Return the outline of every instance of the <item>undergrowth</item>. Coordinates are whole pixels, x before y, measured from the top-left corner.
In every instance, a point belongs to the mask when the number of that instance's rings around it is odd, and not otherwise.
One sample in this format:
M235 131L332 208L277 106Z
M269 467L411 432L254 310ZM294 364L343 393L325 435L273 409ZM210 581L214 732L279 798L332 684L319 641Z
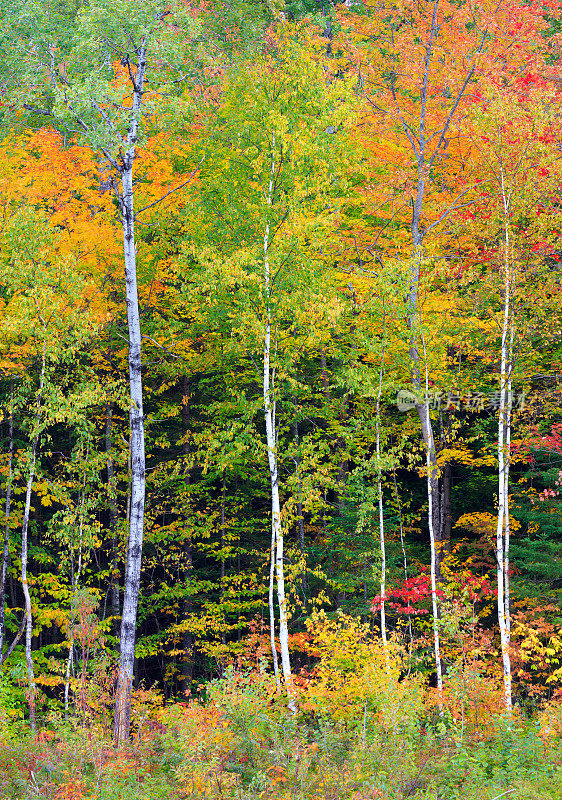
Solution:
M509 719L502 714L494 679L476 675L464 700L459 704L458 683L440 697L416 674L408 674L406 655L396 643L384 648L358 621L343 617L333 622L319 615L311 623L310 649L315 666L294 678L299 711L292 715L263 661L251 666L226 668L222 677L206 687L205 698L166 704L154 689L136 691L133 710L134 735L126 747L114 749L111 739L110 695L96 690L94 675L87 690L76 696L72 715L52 710L34 736L24 720L15 720L5 712L0 729L0 800L43 798L54 800L346 800L500 800L559 800L562 795L562 699L554 699L531 718L518 711Z

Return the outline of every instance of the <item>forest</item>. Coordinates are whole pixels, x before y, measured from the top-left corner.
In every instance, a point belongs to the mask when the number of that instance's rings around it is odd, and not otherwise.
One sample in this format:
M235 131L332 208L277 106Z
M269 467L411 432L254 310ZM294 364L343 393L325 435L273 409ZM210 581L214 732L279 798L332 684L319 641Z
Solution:
M550 0L2 0L0 35L0 799L101 800L561 800L562 773L562 2Z

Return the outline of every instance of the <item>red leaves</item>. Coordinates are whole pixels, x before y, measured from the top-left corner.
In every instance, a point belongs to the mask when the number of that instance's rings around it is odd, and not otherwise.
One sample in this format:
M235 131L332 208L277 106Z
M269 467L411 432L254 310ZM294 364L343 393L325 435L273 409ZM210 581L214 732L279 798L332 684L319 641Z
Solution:
M544 82L541 76L537 74L533 74L528 72L522 76L518 77L516 82L520 86L525 87L540 82Z
M394 609L397 614L406 615L421 615L428 614L429 610L423 607L419 607L418 604L427 602L431 596L431 591L430 576L426 574L422 574L404 581L398 588L388 591L384 598L379 595L374 598L372 602L372 607L373 611L379 610L383 600L388 603L389 607ZM437 596L441 598L444 596L442 591L437 590Z
M551 426L551 431L550 435L539 435L537 430L535 427L535 435L530 437L523 445L528 451L532 448L556 452L562 454L562 423L556 423Z
M422 574L404 581L400 586L387 592L384 598L378 595L372 600L372 611L376 612L380 610L383 599L399 615L429 615L428 603L431 597L431 580L429 574ZM488 578L484 576L477 576L466 571L457 576L453 586L449 585L447 595L448 597L453 587L455 595L465 593L471 602L483 601L485 598L494 596L497 592L491 585ZM438 588L436 595L441 600L446 597L444 592Z
M491 586L488 578L482 575L482 577L470 574L464 574L460 579L460 591L465 592L471 602L481 601L488 597L492 597L497 595L497 589Z

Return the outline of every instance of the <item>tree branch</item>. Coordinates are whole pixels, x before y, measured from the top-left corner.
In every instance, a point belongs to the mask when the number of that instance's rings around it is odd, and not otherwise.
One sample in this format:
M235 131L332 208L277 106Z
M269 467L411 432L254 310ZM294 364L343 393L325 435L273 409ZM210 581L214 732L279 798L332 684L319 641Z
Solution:
M4 663L10 656L17 645L25 629L26 625L26 617L24 614L22 622L18 631L11 644L4 654L0 654L0 665Z
M172 194L180 190L184 187L189 184L199 169L204 160L205 157L203 157L196 168L192 172L187 181L186 181L179 186L169 190L163 196L137 211L134 216L135 222L138 215L163 201L167 197Z

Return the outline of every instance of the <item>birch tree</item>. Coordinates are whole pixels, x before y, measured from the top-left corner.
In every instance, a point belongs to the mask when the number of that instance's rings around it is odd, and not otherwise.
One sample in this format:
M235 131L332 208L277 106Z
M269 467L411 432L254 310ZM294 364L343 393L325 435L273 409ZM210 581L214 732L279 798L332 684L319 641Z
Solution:
M440 579L444 529L442 508L445 498L438 464L434 428L427 397L429 367L422 316L424 275L440 252L434 237L455 212L471 203L480 181L466 165L466 151L461 129L462 114L471 103L475 85L487 71L495 70L495 59L500 57L508 73L518 59L516 42L541 23L532 9L525 15L518 10L519 25L507 33L511 11L500 3L476 7L467 3L454 4L446 0L427 0L398 7L390 3L383 9L373 3L370 16L352 17L363 43L349 48L366 101L365 122L379 138L374 139L374 170L380 170L381 160L391 164L396 176L396 159L400 159L399 179L391 178L387 185L375 181L376 193L368 186L366 204L375 218L385 220L380 230L360 230L361 244L370 254L401 259L409 268L409 283L405 306L410 378L426 454L428 511L427 519L431 550L436 668L439 684L441 674L436 588ZM404 235L398 246L393 233L400 227Z
M0 569L0 664L2 663L4 650L5 632L6 588L10 551L10 519L13 473L14 437L14 378L10 378L10 399L8 423L9 427L8 462L8 472L6 484L4 539Z
M548 141L557 123L560 102L554 91L543 85L522 88L508 85L500 87L491 83L485 89L486 107L472 115L471 138L486 188L473 211L466 216L464 227L469 231L476 246L489 247L492 237L494 258L489 290L497 309L492 330L496 347L499 339L499 358L496 393L498 416L496 447L498 461L496 539L495 543L498 615L505 709L509 715L512 709L511 639L509 571L510 567L510 479L512 430L514 415L514 382L518 369L515 348L529 336L534 312L526 295L537 275L547 268L541 263L555 245L555 226L559 224L559 211L550 205L548 198L560 178L559 156ZM486 230L480 230L479 213L486 211Z
M320 307L321 295L313 301L312 287L317 284L319 264L318 240L327 225L326 206L330 201L322 187L331 184L335 192L341 191L344 135L334 135L349 103L347 84L333 85L310 51L291 40L291 28L280 26L272 36L273 56L258 56L242 73L233 71L227 76L220 112L208 108L209 130L202 168L198 210L192 226L202 231L192 255L215 276L214 304L226 303L235 339L244 344L260 382L261 425L265 427L265 464L269 473L270 533L269 605L272 658L278 686L281 672L291 711L295 709L289 651L289 612L285 581L285 558L281 466L283 459L280 434L284 402L292 409L287 393L295 361L305 344L317 335L310 324L311 302L320 318L331 311ZM278 615L280 666L276 647L276 611Z
M510 618L508 586L509 552L509 471L510 464L512 369L514 324L511 306L512 292L512 255L510 237L510 199L507 194L503 169L500 169L501 189L501 196L504 212L504 289L501 351L499 413L497 446L498 460L498 511L496 535L496 552L498 599L498 620L500 632L505 705L507 713L511 713L512 702L510 646Z
M30 60L48 74L49 86L34 87L23 107L35 118L60 127L67 136L86 143L99 154L101 188L114 194L122 232L128 339L128 364L130 395L130 441L132 478L128 541L120 638L120 656L116 696L114 733L117 744L128 737L130 722L130 703L133 675L136 621L140 587L145 496L145 448L142 373L142 341L137 264L136 224L139 214L158 203L158 198L145 208L135 209L135 170L147 118L165 95L170 102L187 79L185 42L195 28L187 8L150 0L134 3L123 0L100 0L82 7L76 17L73 36L69 44L67 32L57 41L56 33L43 24L48 33L40 42L29 40ZM169 189L166 196L184 186L187 181L178 181L178 185ZM40 96L47 94L46 101L40 102Z
M383 318L381 352L380 361L378 387L376 402L376 434L377 482L379 529L380 553L381 558L380 577L380 619L381 637L386 649L388 642L387 636L386 615L386 550L383 493L381 458L381 404L386 344L386 310L383 304Z
M28 681L27 697L28 701L30 725L33 732L36 731L35 696L36 687L32 649L33 622L31 600L27 571L28 565L28 533L30 517L32 487L35 477L40 431L40 426L45 378L46 362L46 340L44 340L41 358L39 385L37 392L35 413L32 419L33 430L30 452L28 456L28 474L22 524L21 563L21 581L25 603L25 653Z
M84 275L78 276L73 262L57 251L57 238L49 228L47 221L36 209L23 206L7 217L0 239L1 263L4 292L7 299L0 316L0 337L4 351L3 356L22 377L16 393L12 381L10 411L10 461L13 457L14 439L13 418L15 409L22 420L19 426L27 431L28 445L9 475L10 484L20 477L26 483L21 526L21 562L20 577L24 601L24 621L20 631L25 633L25 658L28 683L27 695L31 728L35 731L35 672L32 649L33 627L33 607L29 576L29 535L34 487L41 468L41 440L48 423L64 418L63 403L54 403L46 395L55 393L49 373L66 358L71 358L77 348L92 331L91 320L82 303L82 290L91 288ZM0 660L5 660L12 651L19 638L19 633ZM6 506L6 526L9 525L10 495L8 491ZM5 533L5 553L8 543L8 526Z

